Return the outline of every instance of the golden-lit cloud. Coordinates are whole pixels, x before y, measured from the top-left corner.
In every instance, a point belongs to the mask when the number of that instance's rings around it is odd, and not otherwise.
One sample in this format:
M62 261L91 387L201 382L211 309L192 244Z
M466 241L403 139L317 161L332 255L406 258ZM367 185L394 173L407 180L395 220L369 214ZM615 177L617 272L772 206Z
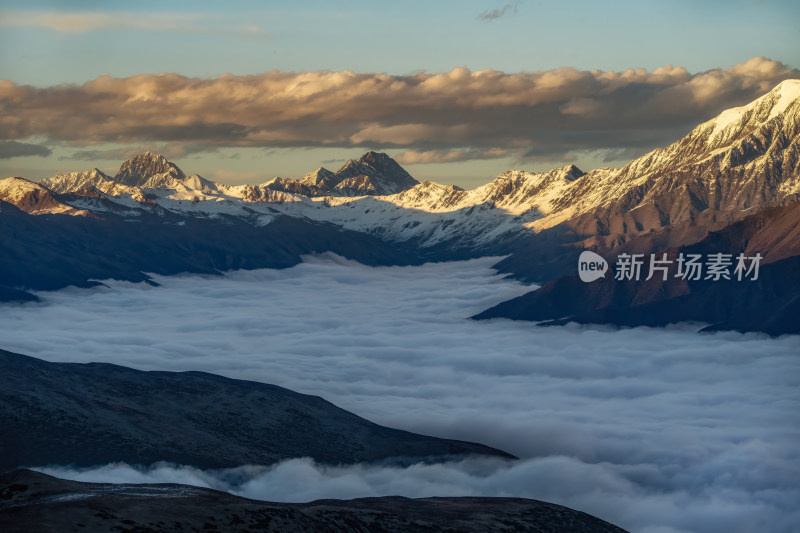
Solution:
M81 150L99 144L186 143L192 152L229 147L358 147L405 149L405 162L457 161L514 152L527 157L549 159L568 158L577 151L641 151L671 142L694 125L712 117L724 109L750 102L786 78L800 78L800 71L761 56L729 68L690 74L684 67L666 66L655 70L587 71L565 68L538 72L509 74L493 70L472 71L462 67L440 73L421 73L404 76L346 71L271 72L245 76L226 75L207 79L186 77L176 74L145 74L122 78L102 76L81 85L62 85L40 88L0 80L0 140L24 140L34 135Z

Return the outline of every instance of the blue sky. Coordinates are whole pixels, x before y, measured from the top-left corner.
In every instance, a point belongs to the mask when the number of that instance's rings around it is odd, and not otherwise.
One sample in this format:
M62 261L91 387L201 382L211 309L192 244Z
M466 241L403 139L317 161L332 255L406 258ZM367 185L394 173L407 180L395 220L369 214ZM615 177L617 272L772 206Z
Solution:
M61 84L81 84L106 74L117 77L168 72L188 77L211 78L228 73L243 77L267 72L346 71L404 76L422 72L434 74L465 66L472 71L491 69L508 73L542 72L564 67L618 72L640 68L651 71L667 65L683 66L691 75L715 69L725 70L761 55L794 70L800 63L800 4L788 1L689 1L547 2L524 0L513 2L482 0L430 2L305 1L233 2L25 2L11 0L0 7L0 77L19 85L50 87ZM188 170L218 176L223 167L252 182L278 174L296 177L329 160L333 166L367 146L278 146L273 144L256 153L253 147L216 146L216 154L198 151L192 155L199 166ZM425 179L483 181L517 163L525 163L535 170L545 170L558 161L498 157L415 166ZM0 164L12 173L31 173L38 178L54 169L77 170L83 162L70 159L70 146L44 132L37 136L19 139L4 133L3 139L48 145L50 156L25 156L1 159ZM571 159L586 166L622 162L585 154ZM633 154L632 147L620 145L620 153ZM96 162L97 166L119 164L109 159ZM643 129L657 128L658 124L643 124ZM699 113L696 122L710 118ZM673 124L672 137L680 129Z
M191 76L213 76L229 72L242 75L277 69L287 71L328 69L405 74L421 70L436 72L463 65L475 70L491 68L508 72L544 70L565 66L581 69L623 70L642 67L650 70L668 64L681 65L693 72L732 65L755 56L763 56L800 66L800 5L790 1L656 1L650 0L603 2L578 1L546 2L535 1L501 2L467 0L454 2L280 1L258 2L3 2L3 18L19 13L103 13L120 18L118 27L59 31L31 24L7 26L2 31L2 76L17 82L44 85L68 82L79 83L106 73L121 77L139 73L176 72ZM486 21L478 16L511 5L502 17Z

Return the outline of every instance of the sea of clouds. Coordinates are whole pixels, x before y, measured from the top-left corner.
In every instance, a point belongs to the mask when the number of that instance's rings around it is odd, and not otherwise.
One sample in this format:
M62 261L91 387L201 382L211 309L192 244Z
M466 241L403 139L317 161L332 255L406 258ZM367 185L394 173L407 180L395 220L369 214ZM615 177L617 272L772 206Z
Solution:
M381 424L431 435L482 442L520 456L516 463L484 458L404 468L360 465L330 467L302 457L270 466L249 465L227 470L205 471L182 465L102 465L85 471L52 466L41 470L71 479L122 482L178 482L211 487L258 499L289 501L401 494L409 497L471 495L532 497L577 508L638 533L765 531L787 533L800 529L800 337L733 333L697 334L697 326L621 329L572 325L546 328L509 320L471 321L467 317L531 289L492 271L493 258L411 267L369 267L325 254L290 269L230 272L225 277L156 277L160 287L109 280L106 287L39 293L44 303L2 306L1 348L53 361L110 362L146 370L202 370L237 378L257 380L324 397L343 408Z

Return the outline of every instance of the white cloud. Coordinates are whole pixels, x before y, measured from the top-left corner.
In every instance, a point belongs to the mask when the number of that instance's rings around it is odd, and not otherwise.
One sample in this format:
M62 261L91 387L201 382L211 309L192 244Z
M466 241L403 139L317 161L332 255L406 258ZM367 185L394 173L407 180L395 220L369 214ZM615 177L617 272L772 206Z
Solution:
M291 499L398 493L414 496L455 493L528 496L567 505L596 515L637 532L795 531L800 522L795 503L800 499L797 416L800 405L800 337L769 338L754 334L695 335L695 327L616 329L574 326L541 329L525 322L464 320L469 316L528 289L493 273L490 259L412 267L366 267L327 255L286 270L239 271L220 279L194 276L157 278L162 287L109 281L109 287L40 293L45 303L6 307L0 327L3 348L54 361L104 361L145 369L210 371L232 377L262 381L321 396L342 407L381 424L437 436L472 440L498 447L524 458L513 466L483 461L397 469L355 466L336 470L295 459L272 469L252 466L244 482L234 482L231 473L201 473L182 467L161 465L165 473L230 485L228 489L253 497L279 499L274 487L278 479ZM111 479L138 479L123 466L118 466Z

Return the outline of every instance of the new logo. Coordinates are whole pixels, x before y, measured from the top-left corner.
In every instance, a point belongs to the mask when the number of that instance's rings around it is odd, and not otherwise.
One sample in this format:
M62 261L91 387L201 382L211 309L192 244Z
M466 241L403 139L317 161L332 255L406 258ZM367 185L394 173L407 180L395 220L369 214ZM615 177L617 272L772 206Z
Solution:
M584 251L579 255L578 266L578 272L580 279L584 282L591 282L603 277L608 270L608 264L606 260L596 253L589 251Z

